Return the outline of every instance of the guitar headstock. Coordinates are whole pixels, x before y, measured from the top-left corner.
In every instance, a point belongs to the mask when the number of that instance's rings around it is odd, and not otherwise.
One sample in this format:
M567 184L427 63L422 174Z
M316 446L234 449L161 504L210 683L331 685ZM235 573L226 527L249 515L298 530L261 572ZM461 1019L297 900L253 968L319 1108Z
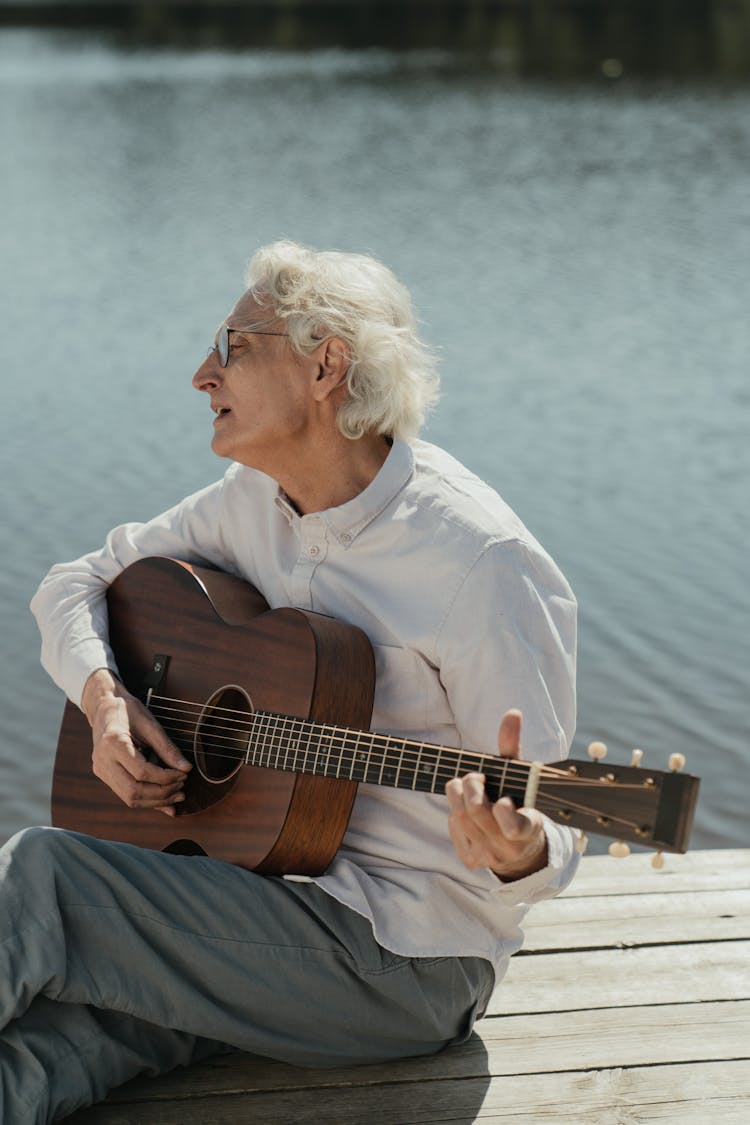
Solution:
M606 748L602 743L592 743L589 748L590 760L568 760L541 767L536 807L558 823L574 825L587 833L605 836L620 842L633 843L662 851L683 853L687 850L699 788L699 777L679 772L684 764L684 756L676 754L670 758L668 772L641 767L642 751L634 751L631 766L603 764ZM612 854L618 855L617 845L613 845ZM618 854L626 854L627 849L620 849Z

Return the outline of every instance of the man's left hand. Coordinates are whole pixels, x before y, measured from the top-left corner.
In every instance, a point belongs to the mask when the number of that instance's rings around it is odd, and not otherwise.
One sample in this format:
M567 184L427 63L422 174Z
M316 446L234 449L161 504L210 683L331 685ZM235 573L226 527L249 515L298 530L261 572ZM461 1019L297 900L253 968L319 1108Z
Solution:
M504 881L518 880L541 869L548 863L547 844L543 815L536 809L516 809L510 797L501 798L493 806L486 796L484 776L480 773L471 773L447 783L446 792L450 808L449 831L458 855L469 869L488 867ZM512 709L503 716L498 736L498 749L501 756L515 758L520 756L521 713Z

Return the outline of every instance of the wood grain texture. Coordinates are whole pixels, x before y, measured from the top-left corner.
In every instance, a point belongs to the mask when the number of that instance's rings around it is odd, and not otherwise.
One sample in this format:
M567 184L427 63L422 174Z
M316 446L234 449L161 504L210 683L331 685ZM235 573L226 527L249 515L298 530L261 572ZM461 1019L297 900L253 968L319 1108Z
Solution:
M694 944L612 948L514 957L502 985L494 993L488 1011L489 1015L557 1011L578 1011L590 1008L612 1008L645 1004L677 1004L689 997L691 1002L750 999L750 941L719 941Z
M567 899L539 904L527 919L525 947L527 951L609 947L614 944L629 945L676 943L684 941L750 938L750 894L745 890L722 890L717 888L697 895L686 891L669 894L639 894Z
M665 865L660 871L651 867L652 855L644 852L631 854L625 861L613 863L610 856L586 856L573 883L566 891L563 901L587 897L605 898L614 895L631 895L667 894L677 891L698 892L714 890L750 890L750 831L748 831L748 847L742 848L695 851L683 856L673 855L665 856Z

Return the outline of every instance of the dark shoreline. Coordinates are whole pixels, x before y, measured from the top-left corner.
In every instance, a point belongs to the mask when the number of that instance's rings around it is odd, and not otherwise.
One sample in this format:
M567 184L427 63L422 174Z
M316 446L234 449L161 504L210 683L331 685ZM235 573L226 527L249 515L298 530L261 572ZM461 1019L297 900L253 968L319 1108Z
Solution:
M326 47L350 48L377 47L402 50L439 48L494 56L501 68L522 76L617 78L623 75L678 78L713 77L740 80L750 77L750 0L244 0L0 0L0 29L11 27L90 30L100 32L123 47L254 48L298 50Z

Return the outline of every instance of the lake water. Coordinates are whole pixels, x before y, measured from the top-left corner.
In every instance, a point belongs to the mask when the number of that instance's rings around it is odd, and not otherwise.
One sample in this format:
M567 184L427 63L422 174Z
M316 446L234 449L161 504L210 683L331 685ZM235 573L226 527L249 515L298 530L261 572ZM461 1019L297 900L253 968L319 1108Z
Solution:
M445 394L427 432L497 487L564 568L581 602L579 753L596 736L623 760L636 744L658 768L677 750L704 779L693 846L748 846L750 654L749 475L750 90L740 87L595 82L589 85L520 82L443 52L319 51L300 53L118 50L92 37L17 30L0 35L0 120L3 132L0 202L3 564L0 574L0 836L48 817L49 778L62 699L37 665L38 637L26 604L49 564L96 546L113 523L149 516L218 476L223 466L211 455L208 405L190 388L190 375L241 287L243 266L255 247L283 235L321 246L373 252L389 263L412 290L429 340L441 349Z

